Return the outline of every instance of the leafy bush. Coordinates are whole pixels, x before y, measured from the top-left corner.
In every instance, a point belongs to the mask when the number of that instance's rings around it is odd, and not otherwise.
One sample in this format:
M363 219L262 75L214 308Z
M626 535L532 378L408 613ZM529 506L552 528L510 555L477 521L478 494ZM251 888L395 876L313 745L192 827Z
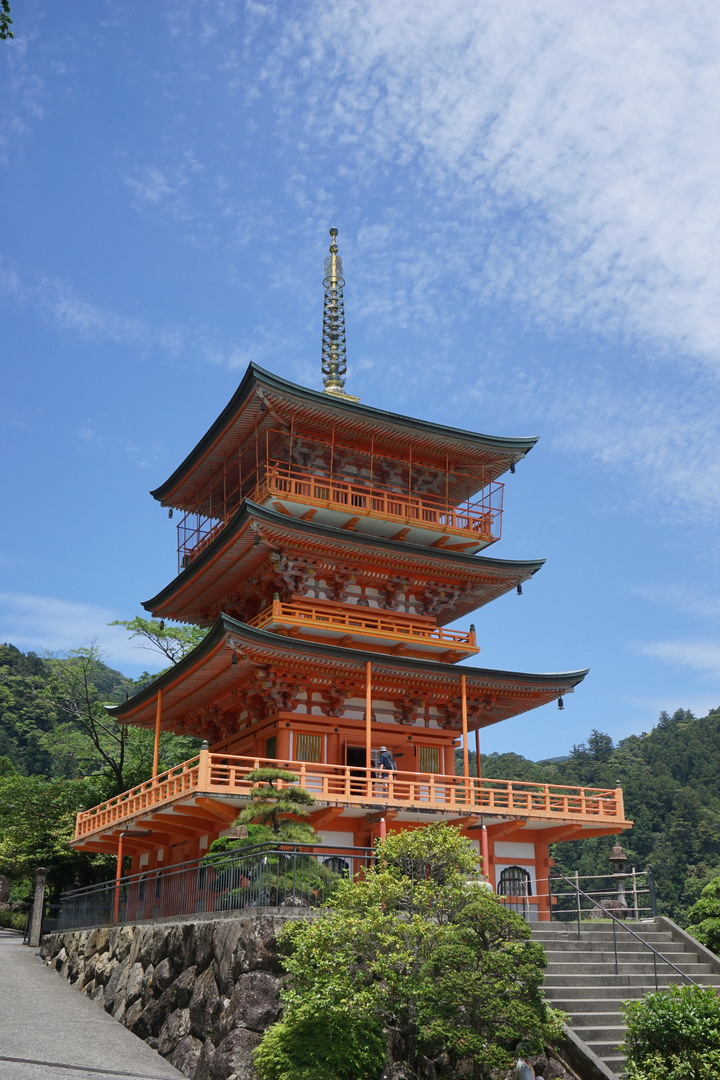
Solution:
M698 940L714 952L720 954L720 876L710 882L702 891L700 898L688 911L688 930Z
M559 1020L542 998L542 969L546 960L541 946L531 940L528 924L477 886L478 855L457 829L440 824L394 834L377 847L377 863L357 879L339 879L325 911L315 920L291 920L279 934L280 945L288 954L283 963L292 978L282 993L285 1010L283 1021L266 1034L255 1059L260 1080L377 1080L385 1053L409 1075L425 1075L428 1058L438 1063L436 1076L473 1076L474 1080L489 1080L495 1069L508 1070L519 1053L538 1052L561 1036Z
M695 1080L715 1080L720 1074L717 1065L720 1060L720 1001L713 988L696 985L683 985L648 994L643 1000L625 1003L624 1011L627 1033L624 1046L628 1059L626 1074L629 1080Z
M644 1062L642 1066L638 1066L633 1063L628 1063L624 1076L625 1080L717 1080L720 1075L720 1051L708 1051L703 1055L701 1060L694 1065L695 1070L693 1074L688 1071L689 1066L686 1058L678 1055L672 1055L669 1059L660 1054L652 1054Z
M321 1011L311 1008L297 1007L289 1017L269 1029L254 1056L255 1065L263 1080L377 1080L384 1068L386 1049L382 1026L375 1017L366 1013L334 1007L328 1003Z
M27 912L9 911L0 911L0 927L9 928L24 932L27 924L28 916Z

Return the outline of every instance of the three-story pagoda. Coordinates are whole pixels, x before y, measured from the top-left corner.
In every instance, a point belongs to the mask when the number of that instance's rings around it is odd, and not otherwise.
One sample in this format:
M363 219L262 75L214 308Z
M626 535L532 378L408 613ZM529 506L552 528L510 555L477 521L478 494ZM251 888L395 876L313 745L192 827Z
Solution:
M334 231L326 263L322 356L324 391L307 390L251 364L229 404L175 472L151 494L164 506L182 515L178 527L178 576L144 607L155 617L209 628L201 644L137 695L111 711L116 721L155 729L155 775L145 784L78 816L76 848L132 854L134 871L151 870L200 857L248 802L248 773L262 764L290 768L317 800L309 819L327 846L368 846L387 829L413 828L437 819L457 824L480 846L490 882L506 894L523 881L539 918L549 915L537 882L547 877L551 842L616 833L626 827L621 789L570 788L470 776L469 749L473 737L479 763L479 729L569 695L587 672L540 674L490 670L462 662L479 652L474 625L462 631L446 627L529 580L542 561L507 561L479 554L501 537L503 474L513 470L537 440L480 435L372 408L345 393L344 279ZM162 731L198 736L208 743L194 759L157 776L157 745ZM375 763L381 745L393 751L398 771L381 777ZM463 773L455 775L455 748L463 747Z

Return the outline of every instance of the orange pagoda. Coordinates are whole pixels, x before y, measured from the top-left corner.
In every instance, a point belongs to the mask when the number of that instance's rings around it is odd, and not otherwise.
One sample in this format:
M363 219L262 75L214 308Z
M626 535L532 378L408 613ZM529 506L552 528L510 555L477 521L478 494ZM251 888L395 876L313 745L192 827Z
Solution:
M448 625L523 584L541 567L542 561L506 561L478 554L501 537L503 486L499 478L522 460L537 440L477 434L369 407L345 393L346 356L342 267L334 231L325 267L322 353L323 391L305 389L251 364L228 405L174 473L151 494L165 507L182 514L178 527L178 576L144 607L155 617L209 628L201 644L134 697L109 711L120 724L135 724L155 730L155 773L146 783L78 815L75 847L132 856L134 873L200 858L248 802L248 773L262 764L291 769L317 800L309 818L326 846L366 847L387 830L414 828L438 820L458 825L477 843L490 884L506 894L524 880L536 918L550 917L539 883L548 877L549 843L615 833L626 827L621 789L566 788L470 775L471 735L480 764L479 729L568 696L587 672L540 674L491 670L463 663L479 652L475 627L448 629ZM163 730L205 739L198 756L158 776L158 741ZM393 753L398 771L383 776L376 766L381 745ZM456 776L455 749L462 745L463 772Z

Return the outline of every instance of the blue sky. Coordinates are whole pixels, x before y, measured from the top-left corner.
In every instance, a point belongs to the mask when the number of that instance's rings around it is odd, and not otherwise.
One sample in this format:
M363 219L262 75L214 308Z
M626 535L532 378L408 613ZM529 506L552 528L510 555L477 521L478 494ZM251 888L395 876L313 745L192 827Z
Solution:
M334 224L345 266L350 391L367 403L492 434L541 436L540 443L507 481L503 538L489 554L549 560L519 598L511 594L478 614L479 664L538 672L592 668L562 713L549 706L487 731L482 746L539 757L562 754L596 727L617 738L651 729L661 709L690 708L700 715L720 704L718 573L720 294L720 12L716 5L666 3L429 0L158 0L142 6L97 0L15 0L15 41L1 43L0 169L4 191L0 277L4 528L0 540L0 637L26 650L61 652L98 638L110 663L131 675L162 665L105 624L132 615L176 573L174 525L146 493L167 477L226 403L251 359L296 382L319 388L323 256Z

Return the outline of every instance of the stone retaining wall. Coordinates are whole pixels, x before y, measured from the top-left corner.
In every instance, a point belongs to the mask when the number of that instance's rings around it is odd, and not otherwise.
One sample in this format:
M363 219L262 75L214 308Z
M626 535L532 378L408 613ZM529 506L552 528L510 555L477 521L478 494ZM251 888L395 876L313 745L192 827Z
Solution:
M276 953L276 934L292 914L235 914L231 917L204 920L146 924L50 934L43 939L41 953L47 963L170 1061L192 1080L256 1080L250 1057L266 1028L280 1017L279 990L283 979Z
M225 917L123 926L45 935L40 951L47 963L160 1053L191 1080L257 1080L250 1058L266 1029L280 1017L279 992L283 978L276 950L276 936L288 919L309 916L273 909L264 913L229 914ZM534 1061L537 1072L548 1080L577 1078L558 1060L541 1058ZM403 1080L407 1075L404 1065L396 1065L384 1074L385 1080ZM429 1074L436 1075L429 1062Z

